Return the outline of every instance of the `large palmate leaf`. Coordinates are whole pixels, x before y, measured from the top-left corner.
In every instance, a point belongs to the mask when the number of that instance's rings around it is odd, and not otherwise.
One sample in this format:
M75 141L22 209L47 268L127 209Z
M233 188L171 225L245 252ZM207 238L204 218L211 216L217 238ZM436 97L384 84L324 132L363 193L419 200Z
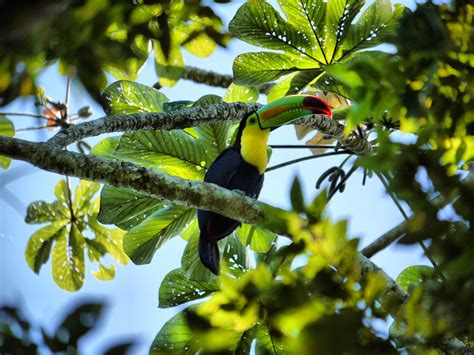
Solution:
M27 210L26 222L33 224L49 223L48 225L35 232L28 241L25 252L25 257L29 266L35 273L39 273L41 268L49 259L52 251L52 272L53 278L57 285L68 291L77 291L82 287L85 275L85 251L90 261L99 263L99 271L93 273L99 280L109 280L115 276L115 269L113 265L107 267L101 264L102 257L108 254L119 263L124 264L128 263L128 258L123 251L122 246L123 230L109 230L97 222L98 200L92 200L99 188L98 184L85 181L81 181L76 187L74 197L66 181L60 179L54 190L57 200L52 203L37 201L30 204ZM88 230L96 237L90 238L83 234Z
M394 12L388 0L377 0L362 14L357 23L353 22L364 4L363 0L281 0L277 1L286 18L281 17L272 6L264 0L252 0L243 5L238 11L229 26L230 31L238 38L248 43L269 49L284 51L279 53L263 52L242 54L237 57L233 67L235 83L245 85L257 85L278 79L283 76L290 75L290 77L276 84L268 96L270 101L286 95L300 92L310 85L320 86L322 79L329 76L325 71L326 66L358 55L362 49L366 49L384 42L388 35L393 32L402 13L403 6L396 5ZM322 89L343 93L333 85L328 85ZM330 79L327 83L334 82Z
M195 217L196 212L194 208L179 206L171 204L154 213L138 225L130 229L124 237L124 249L135 264L145 264L150 262L156 250L164 244L169 239L177 235L190 224Z
M188 279L182 269L175 269L166 275L161 284L159 291L159 307L163 308L172 307L194 300L202 298L219 289L219 285L217 278L213 278L206 282L193 281Z
M163 111L163 104L168 101L165 95L153 88L145 85L130 81L122 80L124 81L118 81L112 84L106 89L102 95L104 109L108 115L117 114L130 114L140 112L159 112Z
M139 224L151 214L163 207L163 201L137 192L122 188L116 188L105 184L101 192L100 205L100 211L97 218L101 223L108 224L114 224L122 229L127 230Z

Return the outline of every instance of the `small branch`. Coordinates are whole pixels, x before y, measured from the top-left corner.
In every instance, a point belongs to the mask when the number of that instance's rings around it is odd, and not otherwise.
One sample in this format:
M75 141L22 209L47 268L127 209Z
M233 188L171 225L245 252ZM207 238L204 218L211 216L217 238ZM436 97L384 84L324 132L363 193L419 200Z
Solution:
M351 152L347 150L342 151L325 153L317 155L312 155L304 157L299 158L275 165L271 167L267 168L265 172L268 172L284 167L304 161L319 158L330 156L347 154L351 154Z
M0 112L0 115L13 116L24 116L37 118L46 120L50 120L50 118L44 115L31 113L25 113L7 112Z
M202 106L170 112L145 112L130 114L123 114L104 117L99 119L68 127L60 132L49 140L48 142L64 147L77 141L89 137L95 136L106 133L121 132L137 130L150 130L163 129L167 130L187 128L197 126L206 123L228 120L240 120L244 115L257 110L262 106L258 104L229 103L221 103L221 104Z
M313 148L324 149L339 149L341 148L334 145L321 145L317 144L309 145L299 144L301 145L268 145L273 149L309 149Z
M233 82L233 77L230 75L221 74L211 71L204 70L199 68L188 66L184 66L184 72L182 78L183 79L192 81L196 83L203 84L214 87L228 88ZM269 90L275 85L271 83L267 83L269 84L264 84L259 87L259 92L263 94L268 94Z
M56 124L52 125L47 125L31 127L21 128L16 129L15 132L22 132L35 130L39 130L49 128L54 128L60 126Z
M364 138L358 135L354 131L347 135L344 134L345 126L341 123L332 119L328 116L322 115L309 115L301 118L294 122L295 125L302 125L311 127L317 129L323 133L337 139L343 147L351 151L355 154L363 155L372 152L372 145Z
M373 256L380 251L384 249L398 240L405 234L408 222L404 221L391 229L379 237L360 251L362 255L367 256L365 257L369 258Z

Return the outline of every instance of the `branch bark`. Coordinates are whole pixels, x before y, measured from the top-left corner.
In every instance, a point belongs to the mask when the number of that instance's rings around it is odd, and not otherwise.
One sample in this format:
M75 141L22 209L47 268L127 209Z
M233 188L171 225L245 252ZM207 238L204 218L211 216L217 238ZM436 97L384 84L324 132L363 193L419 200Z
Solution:
M233 77L230 75L221 74L211 71L209 71L194 67L190 66L184 66L184 72L182 78L183 79L192 81L196 83L203 84L214 87L218 87L227 88L231 85L233 81ZM259 92L263 94L268 94L269 90L275 85L271 83L267 83L269 84L264 84L259 87Z

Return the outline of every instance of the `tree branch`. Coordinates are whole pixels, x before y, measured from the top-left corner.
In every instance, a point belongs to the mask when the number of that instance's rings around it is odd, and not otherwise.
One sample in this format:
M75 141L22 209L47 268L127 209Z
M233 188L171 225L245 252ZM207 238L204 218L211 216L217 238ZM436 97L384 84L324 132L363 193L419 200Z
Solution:
M361 250L361 254L368 258L369 258L398 240L405 234L408 222L404 221L391 229L376 239L371 243Z
M183 79L192 81L196 83L203 84L214 87L218 87L227 88L231 85L233 81L233 77L230 75L221 74L211 71L209 71L194 67L190 66L184 66L184 72L182 78ZM263 94L268 94L269 90L275 85L271 83L267 83L269 84L264 84L259 87L259 92Z
M362 155L372 152L372 145L363 137L354 132L347 135L344 134L345 126L341 123L330 118L329 116L313 114L311 115L305 116L292 123L294 124L308 126L317 129L323 133L331 136L337 139L342 145L344 147L356 154Z
M221 103L221 104L201 106L194 108L189 108L177 111L169 112L145 112L129 114L120 114L109 116L72 126L59 132L53 137L48 142L64 147L81 139L106 133L131 131L136 130L150 130L163 129L167 130L191 127L207 123L226 120L239 120L246 114L257 110L262 106L258 104L229 103Z

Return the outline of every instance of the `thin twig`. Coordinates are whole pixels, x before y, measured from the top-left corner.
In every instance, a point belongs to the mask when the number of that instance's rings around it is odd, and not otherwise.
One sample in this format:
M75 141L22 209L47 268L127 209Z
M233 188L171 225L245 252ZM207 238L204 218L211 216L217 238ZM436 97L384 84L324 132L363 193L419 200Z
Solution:
M328 149L336 149L341 147L337 147L334 145L317 145L319 144L311 145L304 145L300 144L302 145L268 145L273 149L300 149L309 148Z
M47 125L31 127L21 128L15 130L15 132L22 132L27 131L38 130L48 128L54 128L60 126L56 124L52 125Z
M13 116L24 116L38 118L48 120L51 118L44 115L31 113L26 113L8 112L0 112L0 115Z
M387 193L395 204L405 220L406 222L410 221L408 216L401 205L398 200L393 194L393 193L389 191L389 185L388 180L389 179L385 180L386 178L382 173L376 172L375 172L379 179L382 183ZM422 242L424 241L418 241L419 244L423 250L426 256L431 263L438 274L444 279L446 279L445 278L436 262L430 255L428 249L424 243Z
M361 250L361 254L369 258L373 256L380 251L384 249L398 240L405 234L407 226L407 222L403 220L403 222L397 225L379 237Z
M304 161L319 158L330 156L348 154L352 155L352 153L348 150L344 150L342 151L325 153L318 155L312 155L292 160L279 164L275 165L271 167L267 168L265 172L268 172L284 167Z

